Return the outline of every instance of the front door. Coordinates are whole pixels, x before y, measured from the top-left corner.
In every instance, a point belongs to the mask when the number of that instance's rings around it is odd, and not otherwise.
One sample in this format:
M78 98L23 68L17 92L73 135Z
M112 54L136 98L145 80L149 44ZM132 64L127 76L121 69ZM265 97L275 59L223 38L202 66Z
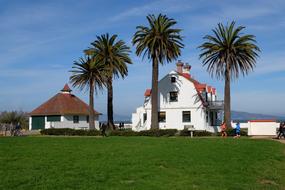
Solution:
M44 129L45 127L45 117L43 116L32 116L32 130Z

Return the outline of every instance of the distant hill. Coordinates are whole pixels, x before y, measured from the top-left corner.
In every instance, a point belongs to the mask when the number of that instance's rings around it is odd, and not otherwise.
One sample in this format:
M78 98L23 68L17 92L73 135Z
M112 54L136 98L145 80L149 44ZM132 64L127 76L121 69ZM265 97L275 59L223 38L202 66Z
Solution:
M283 116L279 116L263 114L252 113L237 111L232 111L232 119L235 120L246 120L263 119L272 119L281 120L285 120L285 115Z
M252 113L237 111L232 111L232 119L235 120L240 120L244 121L246 120L263 119L272 119L281 120L285 120L285 115L283 116L278 116L263 114ZM117 122L123 122L127 123L131 122L131 115L127 116L126 115L122 115L114 114L114 121ZM108 115L104 114L100 116L100 121L103 122L107 121L107 116Z

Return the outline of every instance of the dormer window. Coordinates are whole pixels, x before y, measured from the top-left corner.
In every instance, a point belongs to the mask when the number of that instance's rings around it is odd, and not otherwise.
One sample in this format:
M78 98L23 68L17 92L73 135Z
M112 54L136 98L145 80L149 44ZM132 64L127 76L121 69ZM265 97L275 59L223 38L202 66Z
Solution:
M171 79L171 83L175 83L176 81L176 77L172 76Z
M174 102L178 101L178 92L176 91L172 91L174 92L170 92L170 102Z

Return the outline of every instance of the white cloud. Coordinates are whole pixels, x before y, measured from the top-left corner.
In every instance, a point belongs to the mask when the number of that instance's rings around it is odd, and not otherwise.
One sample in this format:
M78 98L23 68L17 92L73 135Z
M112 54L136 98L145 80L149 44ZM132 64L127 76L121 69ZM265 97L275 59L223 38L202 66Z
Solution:
M136 16L146 16L147 14L158 13L156 12L171 13L177 13L186 11L191 9L192 5L188 1L164 0L158 0L141 6L133 7L122 12L114 16L109 20L113 21L117 21Z

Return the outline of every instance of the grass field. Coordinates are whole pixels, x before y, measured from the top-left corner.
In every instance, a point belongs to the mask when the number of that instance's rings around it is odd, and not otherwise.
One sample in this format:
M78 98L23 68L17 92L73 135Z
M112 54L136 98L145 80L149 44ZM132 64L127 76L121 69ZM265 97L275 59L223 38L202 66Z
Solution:
M0 189L102 189L209 189L215 189L219 190L226 189L285 189L285 145L274 141L245 139L198 138L194 139L184 138L118 137L99 138L85 137L21 137L17 138L0 138Z

